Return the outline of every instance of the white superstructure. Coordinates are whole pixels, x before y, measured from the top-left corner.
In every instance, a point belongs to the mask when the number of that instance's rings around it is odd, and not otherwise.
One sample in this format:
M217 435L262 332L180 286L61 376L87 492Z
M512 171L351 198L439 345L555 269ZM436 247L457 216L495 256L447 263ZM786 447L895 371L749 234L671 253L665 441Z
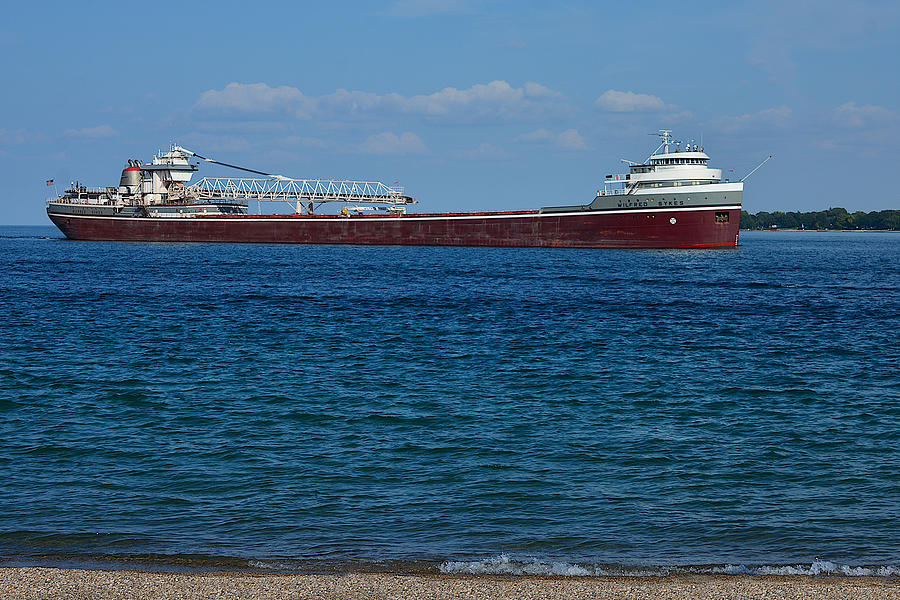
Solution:
M145 204L157 204L179 195L180 191L198 169L197 165L189 163L188 155L179 148L173 145L172 149L167 153L158 152L149 164L138 164L142 176L141 190L143 194L143 200Z
M705 192L742 192L744 184L740 181L736 182L722 181L722 170L710 168L708 164L710 159L701 146L673 140L671 130L659 130L662 141L655 151L642 163L632 163L627 174L607 175L603 188L598 195L632 195L639 196L665 194L699 194Z

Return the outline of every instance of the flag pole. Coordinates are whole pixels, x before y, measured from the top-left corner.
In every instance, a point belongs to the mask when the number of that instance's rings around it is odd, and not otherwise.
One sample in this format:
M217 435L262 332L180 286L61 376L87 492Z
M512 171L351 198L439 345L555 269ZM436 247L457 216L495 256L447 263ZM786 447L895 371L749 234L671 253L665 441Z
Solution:
M58 190L56 185L55 178L50 179L45 181L46 186L52 186L54 189L54 196L53 200L57 200L59 197Z

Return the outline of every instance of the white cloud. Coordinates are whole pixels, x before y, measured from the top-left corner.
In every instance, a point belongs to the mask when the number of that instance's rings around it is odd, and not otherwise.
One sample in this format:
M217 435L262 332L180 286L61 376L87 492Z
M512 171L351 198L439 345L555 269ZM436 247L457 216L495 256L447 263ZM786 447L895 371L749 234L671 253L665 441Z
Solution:
M767 109L754 113L748 113L740 116L722 117L712 123L726 133L737 133L760 128L769 129L781 129L788 125L792 116L792 111L787 105Z
M866 105L860 106L853 102L848 102L834 109L835 120L839 125L852 128L857 128L887 126L900 120L900 115L883 107L875 105Z
M408 97L395 93L381 95L373 93L340 89L331 94L318 97L305 96L299 89L287 86L273 88L263 83L248 84L230 83L222 90L210 90L203 93L194 108L200 112L213 115L220 113L253 119L268 114L290 119L339 119L399 115L410 115L456 122L489 119L519 119L542 118L565 113L568 109L563 95L537 83L529 82L522 87L515 88L505 81L496 80L486 84L477 84L465 89L448 87L436 92Z
M334 93L314 98L311 98L313 105L311 111L317 118L330 120L363 119L371 118L375 116L399 114L403 112L407 99L399 94L391 93L383 95L367 92L338 89Z
M300 119L310 119L316 101L307 97L298 89L288 86L271 87L264 83L243 84L234 82L229 84L222 90L209 90L202 93L195 106L202 110L230 113L249 113L253 114L276 113Z
M635 93L630 91L624 92L613 90L606 90L595 102L595 106L603 110L611 112L656 112L666 110L666 105L659 97L651 95Z
M539 129L535 131L521 135L515 141L534 143L543 143L550 144L558 148L565 150L587 150L590 148L581 135L574 129L568 129L558 134L546 129Z
M65 132L65 136L78 137L90 139L97 139L111 137L118 135L118 131L106 124L94 127L90 127L78 129L70 129Z
M358 147L359 151L368 154L426 154L428 150L423 141L416 135L410 132L405 132L398 136L392 132L384 132L382 133L370 136Z
M579 133L574 129L569 129L562 132L557 136L556 141L557 144L560 148L570 150L586 150L590 148Z
M526 82L524 88L526 96L533 98L562 98L563 94L550 89L540 84L533 82Z
M429 95L416 95L402 103L402 112L435 117L446 117L451 116L468 120L484 118L519 119L544 116L559 111L561 95L537 83L527 83L521 88L515 88L505 81L496 80L486 84L476 84L469 88L461 90L449 87Z

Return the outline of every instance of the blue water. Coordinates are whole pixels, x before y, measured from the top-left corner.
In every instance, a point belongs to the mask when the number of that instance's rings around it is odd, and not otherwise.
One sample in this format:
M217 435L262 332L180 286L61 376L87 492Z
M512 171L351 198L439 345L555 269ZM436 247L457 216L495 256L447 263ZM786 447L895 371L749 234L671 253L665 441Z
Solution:
M900 562L900 234L743 232L740 248L728 250L646 251L106 243L64 241L55 229L0 227L0 558L178 556L235 557L249 568L337 562L421 561L449 572L538 572L549 569L709 565L726 570L825 564L894 570Z

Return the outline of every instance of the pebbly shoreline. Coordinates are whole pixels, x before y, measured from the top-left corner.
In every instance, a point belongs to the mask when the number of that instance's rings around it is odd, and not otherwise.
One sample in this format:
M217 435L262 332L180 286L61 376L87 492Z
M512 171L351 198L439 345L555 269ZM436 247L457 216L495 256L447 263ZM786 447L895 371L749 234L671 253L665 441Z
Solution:
M111 571L33 567L0 568L0 600L47 600L51 599L94 600L116 599L153 600L216 598L221 599L276 600L301 598L329 600L380 599L434 600L441 599L596 599L647 600L806 599L829 600L865 599L880 600L900 599L900 578L813 576L761 576L681 575L660 577L518 577L443 575L409 575L385 573L311 574L185 573L168 573L137 571Z

